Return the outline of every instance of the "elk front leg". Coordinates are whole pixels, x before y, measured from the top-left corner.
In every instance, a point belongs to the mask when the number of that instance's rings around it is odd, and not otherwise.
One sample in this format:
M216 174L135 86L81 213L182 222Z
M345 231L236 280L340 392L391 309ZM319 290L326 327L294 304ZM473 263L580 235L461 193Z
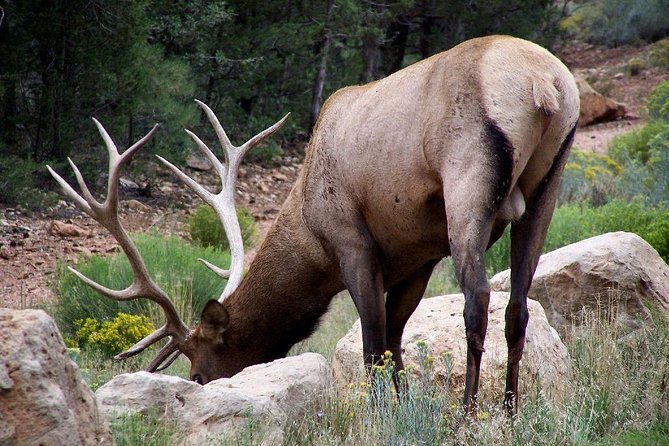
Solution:
M363 346L363 356L366 369L370 374L373 365L380 365L385 351L387 347L385 327L386 323L386 316L384 304L384 290L380 264L375 244L366 237L356 234L357 243L348 244L349 249L343 250L340 255L340 264L343 280L354 302L360 317L361 322Z
M386 336L388 348L392 354L395 365L395 373L393 377L394 382L397 392L405 391L405 384L399 382L397 372L404 369L402 354L402 336L406 323L417 307L424 293L437 260L428 263L420 268L408 280L407 278L388 290L386 301Z

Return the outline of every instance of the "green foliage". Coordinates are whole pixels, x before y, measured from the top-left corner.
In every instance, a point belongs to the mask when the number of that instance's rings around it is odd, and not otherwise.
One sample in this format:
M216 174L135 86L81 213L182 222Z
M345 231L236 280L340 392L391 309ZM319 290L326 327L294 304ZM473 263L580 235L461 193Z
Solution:
M222 224L215 211L209 205L199 205L196 209L195 213L190 217L189 222L190 235L194 243L200 246L207 247L211 247L225 251L229 249L229 243L225 234ZM255 221L248 210L240 207L236 210L244 245L249 246L253 243L256 233Z
M165 57L161 47L148 44L149 24L145 11L154 3L150 0L105 2L27 0L6 3L4 7L5 16L0 31L2 41L12 43L0 46L0 59L4 61L0 69L0 119L4 124L0 130L0 145L7 153L40 161L48 159L64 162L66 156L83 152L100 141L89 119L92 113L104 123L108 131L129 145L149 130L155 122L170 122L162 128L160 141L152 143L164 150L182 151L187 137L181 128L196 115L190 102L193 92L189 68L181 61Z
M105 352L111 356L129 348L149 334L156 330L148 317L141 315L132 315L120 312L113 320L100 322L92 318L88 318L75 321L75 326L79 327L75 335L79 345L83 347L98 349Z
M649 57L651 64L659 68L669 68L669 39L664 39L657 42L652 46L650 50Z
M337 341L343 337L348 332L352 325L359 317L354 304L348 293L342 293L333 299L325 316L323 316L317 330L308 338L293 346L288 355L298 355L305 352L315 352L321 354L329 361L333 359Z
M594 205L600 205L606 203L614 191L616 178L623 170L620 164L611 157L574 149L571 153L563 174L558 199L562 203L580 201L587 201Z
M618 181L619 196L626 197L643 196L653 205L669 202L669 81L665 81L655 88L648 100L649 117L650 121L642 127L629 133L619 136L613 140L610 150L611 157L623 166L623 171Z
M666 247L669 240L669 227L666 223L669 219L669 208L662 206L653 207L643 199L637 199L630 202L619 200L614 200L600 207L594 207L586 205L571 204L562 206L557 209L551 224L544 249L547 252L578 240L608 232L623 231L635 233L643 238L654 247L665 261L669 261L669 251Z
M198 317L205 303L210 299L219 297L226 282L199 264L197 258L204 258L222 267L229 265L229 254L210 248L192 247L176 237L165 238L161 236L141 234L132 237L144 259L150 274L162 289L170 296L183 319L188 324ZM155 326L162 326L164 316L159 307L146 299L141 299L125 302L119 302L102 296L81 281L61 265L56 274L56 280L59 299L51 311L61 331L72 338L79 329L76 322L90 318L101 323L114 320L120 312L137 315L148 315ZM122 253L111 257L93 256L88 260L79 262L76 269L93 280L114 289L123 289L131 283L132 274L126 257Z
M669 31L669 17L666 13L669 3L665 0L603 0L595 2L587 2L574 11L574 17L562 25L569 30L574 31L576 35L596 44L610 46L616 46L635 43L639 41L653 41L666 35Z
M624 165L630 161L640 163L646 165L650 159L651 155L651 141L666 128L667 124L660 122L650 122L639 128L615 137L611 143L609 151L611 158Z
M26 159L11 155L6 157L0 155L0 203L10 206L22 205L30 209L35 210L54 205L57 200L57 195L53 193L45 191L41 184L40 172L45 172L44 166L29 159Z
M635 76L639 75L641 71L645 68L645 63L643 59L635 57L628 60L625 65L625 69L628 76Z
M133 414L124 414L113 420L110 425L116 446L134 446L138 445L153 446L168 446L172 444L172 438L175 432L173 427L165 425L160 419L160 414L156 413L137 413Z
M608 436L604 439L591 444L591 446L620 446L624 445L645 446L666 446L669 442L669 424L665 423L660 423L651 426L646 430L636 430L629 432L624 432Z
M496 395L491 399L480 398L477 422L464 422L461 409L460 392L453 392L448 386L422 379L423 373L436 360L426 344L417 345L423 357L416 377L407 373L408 392L400 398L394 395L391 382L392 362L387 360L377 370L370 382L351 383L348 390L339 390L315 399L301 422L289 424L284 430L284 438L290 445L364 444L523 445L637 444L633 443L615 443L614 439L639 438L639 444L667 444L660 434L666 431L669 424L669 395L665 392L663 383L668 372L669 334L665 331L640 331L635 343L620 343L617 329L594 317L587 319L573 335L570 350L574 365L567 378L569 391L554 401L540 387L524 393L518 416L513 419L513 428L506 429L509 422ZM441 357L449 370L450 355ZM503 386L503 379L495 385Z
M669 332L661 326L638 331L631 342L620 342L621 331L600 318L586 314L581 325L569 336L572 366L566 379L569 389L555 401L549 398L540 387L524 392L520 409L511 429L507 429L509 421L501 406L499 395L480 395L477 422L467 422L461 410L461 392L448 387L453 358L448 353L441 355L431 350L427 343L420 341L416 345L421 358L415 372L402 374L408 385L408 392L400 398L395 395L390 377L393 369L392 356L375 372L373 381L351 382L348 389L331 388L306 398L300 408L304 417L283 426L283 443L298 446L304 445L433 444L469 446L491 444L503 446L564 444L570 446L632 444L664 445L669 422L669 396L664 385L669 368ZM158 414L145 414L112 421L112 430L117 444L163 445L174 432L160 422ZM76 359L84 375L95 388L120 371L118 363L83 351ZM259 444L268 439L261 420L249 413L244 415L244 424L234 437L215 439L217 444ZM444 361L446 373L437 383L427 378L435 361ZM350 298L334 304L333 311L349 312ZM334 345L341 335L336 330L322 340ZM187 376L187 365L184 360L181 375ZM502 389L503 382L500 378L494 387ZM167 371L175 373L174 366ZM135 363L133 369L142 365Z
M549 252L572 243L597 235L609 232L622 231L635 233L651 244L665 261L669 262L669 208L665 206L653 206L643 199L639 198L629 202L617 199L598 207L583 203L565 204L556 209L551 222L544 246L544 252ZM486 252L486 268L491 273L496 273L510 267L510 237L508 228L505 235Z
M652 121L660 120L664 121L666 125L669 125L669 81L665 81L657 86L652 92L648 100L649 119Z

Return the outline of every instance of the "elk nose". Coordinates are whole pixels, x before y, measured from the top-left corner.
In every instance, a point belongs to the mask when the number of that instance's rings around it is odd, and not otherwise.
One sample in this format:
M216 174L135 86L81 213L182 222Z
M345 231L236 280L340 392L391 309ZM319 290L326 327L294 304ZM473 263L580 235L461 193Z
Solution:
M201 385L203 384L203 382L202 378L200 374L194 374L193 376L192 374L191 380Z

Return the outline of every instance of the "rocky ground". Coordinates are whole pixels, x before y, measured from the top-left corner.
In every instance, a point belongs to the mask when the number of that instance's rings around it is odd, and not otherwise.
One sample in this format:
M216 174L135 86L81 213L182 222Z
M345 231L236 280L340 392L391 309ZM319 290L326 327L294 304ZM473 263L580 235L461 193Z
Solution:
M30 214L20 209L0 208L0 307L27 308L38 306L55 299L53 284L54 273L59 263L71 263L79 257L111 253L117 250L114 240L96 223L63 200L57 206L44 212ZM626 104L628 112L625 118L612 122L593 125L578 130L575 143L581 149L603 153L612 138L639 125L644 119L644 100L658 83L669 78L669 71L644 67L636 76L630 76L626 68L631 59L645 57L649 47L625 47L613 49L596 48L585 44L575 44L558 51L570 69L582 71L595 89L607 96ZM187 231L183 222L201 200L179 183L167 172L156 166L156 178L152 186L150 197L138 197L132 186L126 193L121 208L122 221L129 231L142 231L152 228L187 236ZM258 223L260 234L266 233L297 176L301 161L300 150L291 150L289 154L266 166L244 166L240 174L237 201L239 205L249 208ZM189 168L187 172L214 190L216 182L213 173ZM64 227L56 222L68 223Z

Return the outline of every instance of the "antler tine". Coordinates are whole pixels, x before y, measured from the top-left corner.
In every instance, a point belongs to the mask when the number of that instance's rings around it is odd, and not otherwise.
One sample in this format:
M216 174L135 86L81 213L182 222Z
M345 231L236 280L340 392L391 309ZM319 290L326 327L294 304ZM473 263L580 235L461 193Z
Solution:
M188 130L185 130L192 138L214 166L221 180L221 191L217 194L211 193L168 161L159 157L172 171L214 209L222 223L229 242L231 253L231 263L229 271L222 269L200 258L204 264L221 277L229 278L218 302L225 300L240 284L243 276L244 260L244 250L241 232L235 209L235 198L237 174L243 156L253 147L268 137L281 127L289 116L288 114L275 124L252 138L239 147L233 145L227 135L213 111L203 102L196 100L207 116L209 121L213 127L225 154L226 165L223 165L203 141L196 135Z
M93 198L77 166L70 160L73 169L82 194L77 193L65 180L48 166L48 170L64 190L67 196L74 200L80 208L108 230L118 243L128 259L133 273L133 283L123 290L112 290L92 280L71 267L69 269L84 282L108 298L121 301L145 298L152 300L162 308L166 317L166 324L134 345L135 346L116 356L123 359L137 354L166 336L172 336L171 344L177 345L185 340L190 332L179 316L172 302L167 295L151 278L139 252L123 227L118 216L118 186L121 168L136 152L147 143L157 130L158 125L154 126L150 132L120 155L111 138L100 122L93 118L106 145L109 155L109 175L107 195L103 204Z

